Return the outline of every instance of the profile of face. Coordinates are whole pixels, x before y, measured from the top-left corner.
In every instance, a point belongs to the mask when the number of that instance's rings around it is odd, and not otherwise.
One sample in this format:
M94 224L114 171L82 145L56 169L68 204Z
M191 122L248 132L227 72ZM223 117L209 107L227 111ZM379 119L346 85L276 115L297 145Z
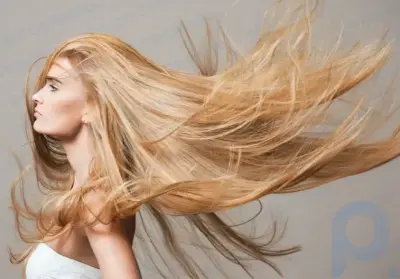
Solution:
M48 135L61 140L69 140L74 138L82 128L84 124L84 118L87 106L87 96L84 85L82 81L74 70L70 61L66 58L58 58L50 69L47 76L45 85L31 97L34 103L34 114L35 120L32 128L38 133Z

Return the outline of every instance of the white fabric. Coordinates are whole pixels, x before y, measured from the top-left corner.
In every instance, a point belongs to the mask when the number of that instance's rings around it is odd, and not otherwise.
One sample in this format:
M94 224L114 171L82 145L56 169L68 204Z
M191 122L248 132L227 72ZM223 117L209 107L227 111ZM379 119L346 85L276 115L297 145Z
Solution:
M26 268L26 278L29 279L101 279L101 274L100 270L88 265L82 263L61 255L55 251L49 246L47 244L41 243L35 249L28 260Z

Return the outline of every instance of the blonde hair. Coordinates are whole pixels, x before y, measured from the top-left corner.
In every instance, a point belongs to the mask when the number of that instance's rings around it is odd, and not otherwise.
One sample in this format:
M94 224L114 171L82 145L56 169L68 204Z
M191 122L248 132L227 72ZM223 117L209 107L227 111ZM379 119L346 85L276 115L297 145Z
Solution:
M90 225L95 221L81 213L91 205L86 202L85 196L96 188L107 193L102 213L111 218L124 218L135 215L142 208L148 208L157 221L168 249L191 278L199 278L203 271L187 257L167 219L173 215L183 216L225 257L248 271L240 254L265 262L280 273L271 258L299 251L298 246L280 250L273 250L274 241L263 243L242 234L219 217L216 212L253 202L269 194L287 193L305 190L320 186L337 179L367 171L398 156L400 152L399 130L384 139L368 142L364 140L375 126L372 106L363 111L360 100L346 119L336 124L329 110L333 103L369 78L384 65L390 54L390 45L381 41L364 46L358 45L347 52L332 52L326 56L311 47L310 17L307 15L296 22L263 32L255 45L246 56L236 56L225 36L229 65L219 72L211 54L203 61L191 44L190 36L186 33L186 44L200 71L200 75L171 69L155 63L115 36L98 33L83 34L61 43L48 58L33 90L38 91L44 84L47 73L57 58L66 57L72 61L90 93L89 100L94 104L95 112L89 127L96 151L89 182L78 189L71 190L72 171L61 143L55 139L31 130L34 167L39 185L48 191L40 210L35 211L26 204L19 206L16 197L18 182L13 186L12 197L18 231L23 241L34 244L59 235L72 227ZM25 234L20 226L22 217L36 221L36 234ZM27 86L26 101L30 124L34 121L30 90ZM12 256L13 263L21 263L29 254L29 250L20 257ZM322 126L331 129L323 132L316 130Z

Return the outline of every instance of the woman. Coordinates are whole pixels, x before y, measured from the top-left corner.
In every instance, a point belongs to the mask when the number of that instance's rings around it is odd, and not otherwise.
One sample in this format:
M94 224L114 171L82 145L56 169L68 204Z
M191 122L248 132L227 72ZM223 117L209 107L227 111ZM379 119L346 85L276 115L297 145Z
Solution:
M224 256L250 273L241 254L264 262L279 272L271 258L299 251L299 247L277 250L272 246L274 240L262 243L243 235L217 215L218 211L249 203L269 194L301 191L323 185L334 180L369 170L398 156L400 152L400 139L397 131L391 137L375 142L361 142L375 123L370 110L362 111L359 106L340 123L333 123L329 108L337 100L369 78L384 64L390 53L390 46L382 43L354 48L347 53L318 56L309 45L309 16L291 25L283 26L263 34L248 55L235 59L225 70L217 71L211 58L205 65L192 48L192 55L200 69L201 75L182 72L159 65L142 55L131 46L112 35L93 33L77 36L60 44L48 58L37 80L33 93L27 87L26 98L32 136L35 174L41 187L47 190L39 211L35 211L26 204L20 207L16 201L17 182L13 187L12 198L19 233L23 240L33 245L25 254L11 257L14 263L27 262L26 278L100 278L138 279L140 275L132 245L135 232L135 216L146 207L160 226L166 248L190 279L208 275L187 255L167 220L176 215L182 216L192 225ZM22 218L36 221L36 231L32 235L21 231ZM323 133L314 130L322 125L331 129ZM228 43L226 53L234 55Z

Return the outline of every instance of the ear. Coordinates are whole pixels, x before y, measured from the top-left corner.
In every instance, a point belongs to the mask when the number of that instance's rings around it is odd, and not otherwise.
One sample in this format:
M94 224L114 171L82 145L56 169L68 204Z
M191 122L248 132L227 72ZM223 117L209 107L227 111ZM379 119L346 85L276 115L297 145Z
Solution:
M86 125L87 123L88 125L88 119L87 112L85 112L82 118L82 123Z
M82 122L83 124L87 124L91 122L91 113L93 110L93 106L88 103L87 103L83 111Z

